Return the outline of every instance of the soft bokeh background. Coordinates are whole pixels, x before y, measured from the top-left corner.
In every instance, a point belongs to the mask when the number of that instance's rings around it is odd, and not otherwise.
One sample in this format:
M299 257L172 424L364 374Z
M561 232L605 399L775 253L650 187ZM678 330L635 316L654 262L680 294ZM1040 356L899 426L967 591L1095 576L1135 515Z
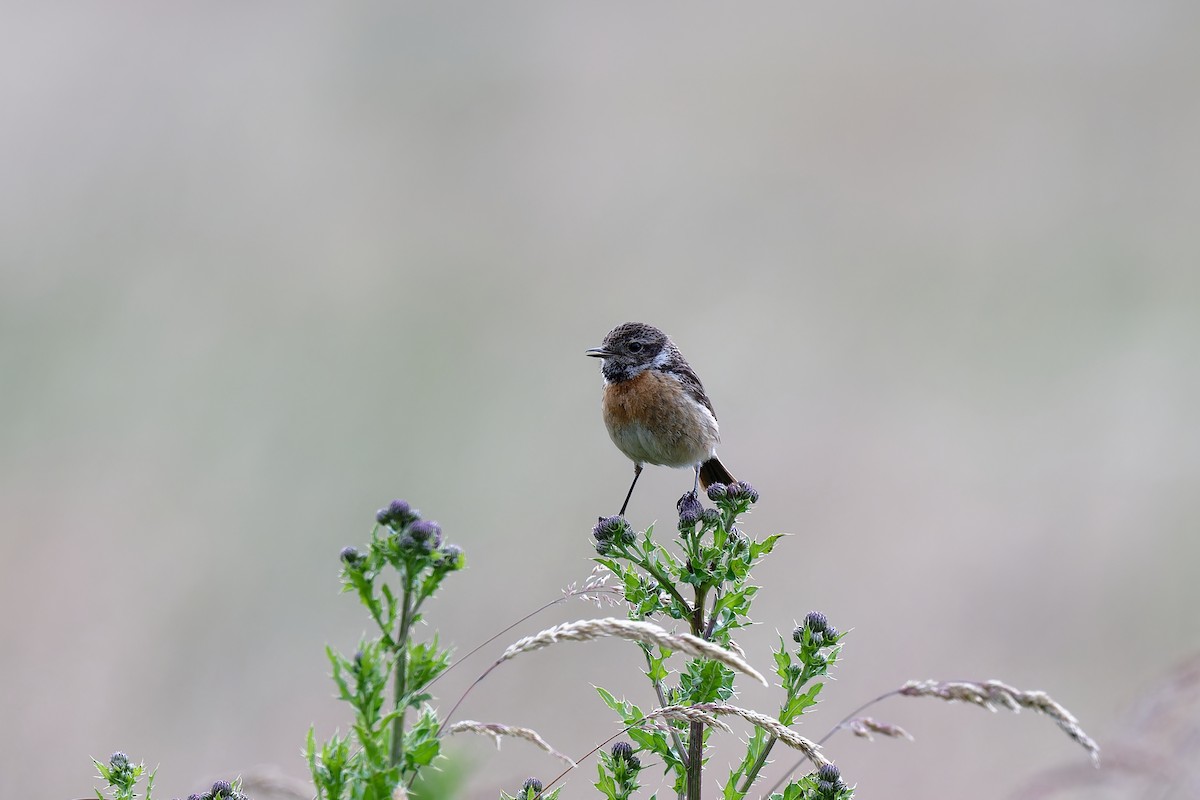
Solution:
M429 610L444 638L467 649L588 573L590 523L617 507L631 473L598 421L599 366L581 354L617 322L646 319L671 332L704 379L723 422L725 462L763 493L752 529L795 533L759 573L761 621L741 642L764 665L774 635L815 606L853 634L826 703L802 730L815 737L859 702L911 678L993 678L1053 692L1103 742L1144 688L1199 645L1200 469L1200 5L1064 2L777 5L387 4L7 4L0 14L0 527L1 796L81 798L93 784L88 759L119 748L161 766L159 785L167 798L264 764L303 778L299 749L310 723L325 737L349 717L331 697L323 644L352 649L366 622L354 600L337 595L337 550L365 540L374 509L396 495L410 498L468 550L470 566ZM866 797L1006 798L1040 770L1085 758L1049 721L896 699L875 712L914 731L916 744L835 738L828 749ZM462 709L465 716L532 726L568 753L581 753L614 729L591 683L651 702L631 649L612 642L544 650L495 673ZM472 797L488 798L558 766L530 748L471 742ZM669 522L687 473L649 470L630 509L634 523ZM505 638L595 612L561 605ZM452 699L501 646L442 682ZM569 796L589 797L590 765L570 782ZM747 688L745 704L774 709L776 695Z

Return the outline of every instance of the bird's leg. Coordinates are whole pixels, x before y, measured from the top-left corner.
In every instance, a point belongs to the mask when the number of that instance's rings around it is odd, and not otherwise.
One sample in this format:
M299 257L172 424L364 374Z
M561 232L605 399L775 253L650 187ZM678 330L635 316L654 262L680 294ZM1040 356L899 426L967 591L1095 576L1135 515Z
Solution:
M620 516L624 516L635 485L643 469L642 463L635 463L634 470L634 477L626 497L618 515Z
M696 479L693 488L690 492L684 494L677 502L677 508L682 516L685 505L697 504L698 499L699 477L699 472L700 468L698 464L695 468Z

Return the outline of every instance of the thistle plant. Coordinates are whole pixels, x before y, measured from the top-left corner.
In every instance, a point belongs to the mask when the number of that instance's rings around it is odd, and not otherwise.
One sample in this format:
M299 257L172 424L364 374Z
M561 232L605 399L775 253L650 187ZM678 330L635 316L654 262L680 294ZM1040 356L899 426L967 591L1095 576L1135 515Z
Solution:
M836 768L817 753L817 746L789 729L806 711L816 705L822 678L837 660L843 636L815 611L794 631L792 647L781 639L774 655L776 670L784 695L776 718L728 704L735 693L735 670L718 659L695 654L675 672L668 663L673 651L644 642L639 643L660 708L649 713L604 689L598 689L603 700L621 718L638 750L657 756L672 779L676 797L700 800L709 738L713 730L729 726L714 724L719 716L738 716L755 726L743 756L724 781L723 800L739 800L749 793L777 742L782 741L817 758L815 772L789 784L776 798L845 800L853 795ZM760 540L750 537L737 524L760 496L749 483L711 485L706 493L716 507L705 509L695 493L688 493L677 502L678 522L673 551L655 540L654 525L637 534L623 517L601 518L593 530L598 562L613 573L627 600L629 619L639 621L666 617L687 626L690 635L726 650L738 651L733 634L751 624L751 606L758 589L750 580L751 569L772 552L781 535L772 535ZM627 761L608 755L600 759L598 787L611 800L629 797Z
M147 776L145 800L152 800L152 792L154 777L154 771L147 775L144 763L133 764L124 752L119 751L112 754L107 763L93 759L94 764L99 772L99 776L106 784L105 792L96 788L95 793L97 800L106 800L110 797L114 800L134 800L139 796L135 790L142 777Z
M514 796L501 791L501 800L538 800L543 798L546 800L557 800L560 790L545 791L543 782L535 778L528 778Z
M318 748L313 729L309 731L305 752L318 800L385 800L404 795L422 771L436 760L441 752L440 722L426 687L450 665L450 651L440 648L436 634L429 642L416 642L412 636L414 625L421 621L423 604L435 595L446 576L464 567L463 551L454 544L444 544L439 524L425 519L405 501L396 500L379 511L365 552L349 546L341 551L343 591L355 593L377 628L375 637L362 641L352 658L326 647L338 696L354 710L354 724L347 735L336 734Z
M514 642L471 686L510 660L561 643L620 637L640 649L657 706L645 710L606 688L596 687L602 701L621 718L622 729L576 760L562 754L531 728L465 719L449 724L466 694L443 716L432 706L431 684L450 668L450 652L440 647L436 633L425 642L413 638L414 627L446 577L464 566L462 549L443 542L441 528L400 499L379 510L365 550L347 546L340 554L342 590L356 595L377 629L350 657L326 647L339 698L349 704L355 718L349 731L318 745L312 728L304 749L316 800L394 800L453 797L444 768L433 774L428 768L445 760L441 747L445 736L467 733L521 740L566 763L568 768L547 782L531 777L512 793L500 792L500 800L557 800L560 782L585 759L597 753L595 789L604 800L633 800L644 792L646 769L662 769L677 800L701 800L706 774L712 735L734 733L731 721L750 725L742 754L721 779L721 800L742 800L752 795L770 800L850 800L855 792L820 747L842 728L862 737L912 738L902 727L862 714L867 709L891 697L932 698L990 709L1029 710L1050 718L1098 762L1099 748L1067 709L1044 692L1020 690L999 681L910 681L861 705L815 741L796 731L819 702L825 678L841 658L845 637L822 612L810 612L773 648L774 674L781 698L774 716L733 704L738 676L769 684L735 640L736 632L752 624L751 609L758 587L751 582L751 570L772 553L782 535L756 539L742 530L741 519L760 498L748 483L710 485L706 494L715 506L706 509L694 492L677 503L678 521L671 543L656 539L653 525L638 533L622 516L601 517L592 531L599 571L535 613L571 597L625 608L626 616L564 622ZM95 762L108 792L96 791L97 800L137 800L138 781L147 777L145 800L150 800L154 774L116 752L107 763ZM758 784L778 744L797 752L797 761L764 790ZM206 793L191 795L187 800L246 800L238 782L217 781Z
M152 789L157 770L147 773L145 765L141 762L134 764L125 753L119 751L112 754L108 763L92 760L106 784L105 790L95 789L96 800L136 800L139 796L136 792L136 788L142 777L146 776L146 783L144 800L152 800ZM240 778L233 781L217 780L206 792L190 794L186 800L250 800L240 791L241 783Z
M705 509L694 492L683 496L677 504L678 524L671 548L656 540L653 526L637 533L622 516L601 517L592 532L598 561L624 595L628 619L586 620L560 624L511 645L496 664L554 643L617 636L631 641L643 651L647 676L660 705L647 711L599 686L600 697L620 718L632 743L619 743L599 757L597 789L608 800L627 800L638 790L644 756L656 756L678 800L700 800L712 732L734 733L726 720L735 716L754 727L740 759L723 778L721 800L741 800L752 794L772 800L849 800L855 792L819 747L842 728L862 737L913 738L901 727L860 714L868 708L890 697L934 697L988 708L1031 709L1050 718L1097 760L1098 748L1070 713L1042 691L1022 691L997 681L963 682L909 682L862 705L814 742L794 729L817 704L827 675L841 657L845 636L822 613L811 611L774 650L774 673L782 694L776 717L731 704L738 673L767 683L735 641L735 632L751 624L751 606L758 589L750 580L751 570L775 549L779 534L756 540L740 528L741 517L760 499L748 483L710 485L707 494L716 507ZM799 759L766 790L755 786L779 743L799 752ZM669 660L677 653L687 657L683 663ZM689 633L669 631L669 627L685 627ZM546 785L552 788L569 770ZM807 763L809 769L791 777Z

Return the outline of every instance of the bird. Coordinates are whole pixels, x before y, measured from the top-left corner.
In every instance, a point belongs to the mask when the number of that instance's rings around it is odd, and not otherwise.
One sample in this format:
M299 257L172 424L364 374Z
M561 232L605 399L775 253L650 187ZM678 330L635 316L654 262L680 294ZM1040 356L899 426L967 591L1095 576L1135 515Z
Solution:
M616 447L634 463L634 477L618 516L624 516L634 488L645 464L659 465L677 468L691 467L695 473L692 497L700 485L706 489L714 483L730 484L736 481L715 454L720 438L716 414L700 380L670 337L658 328L642 322L627 322L614 328L604 337L601 346L586 350L585 355L602 359L601 371L604 379L602 414L609 435Z

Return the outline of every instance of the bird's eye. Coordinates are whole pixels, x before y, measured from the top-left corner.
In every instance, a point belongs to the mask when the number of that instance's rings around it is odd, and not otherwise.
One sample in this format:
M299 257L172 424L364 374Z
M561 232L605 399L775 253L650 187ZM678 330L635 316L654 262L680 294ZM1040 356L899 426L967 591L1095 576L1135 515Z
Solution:
M628 346L628 350L632 353L636 353L640 352L643 348L643 344L637 341L633 341Z

